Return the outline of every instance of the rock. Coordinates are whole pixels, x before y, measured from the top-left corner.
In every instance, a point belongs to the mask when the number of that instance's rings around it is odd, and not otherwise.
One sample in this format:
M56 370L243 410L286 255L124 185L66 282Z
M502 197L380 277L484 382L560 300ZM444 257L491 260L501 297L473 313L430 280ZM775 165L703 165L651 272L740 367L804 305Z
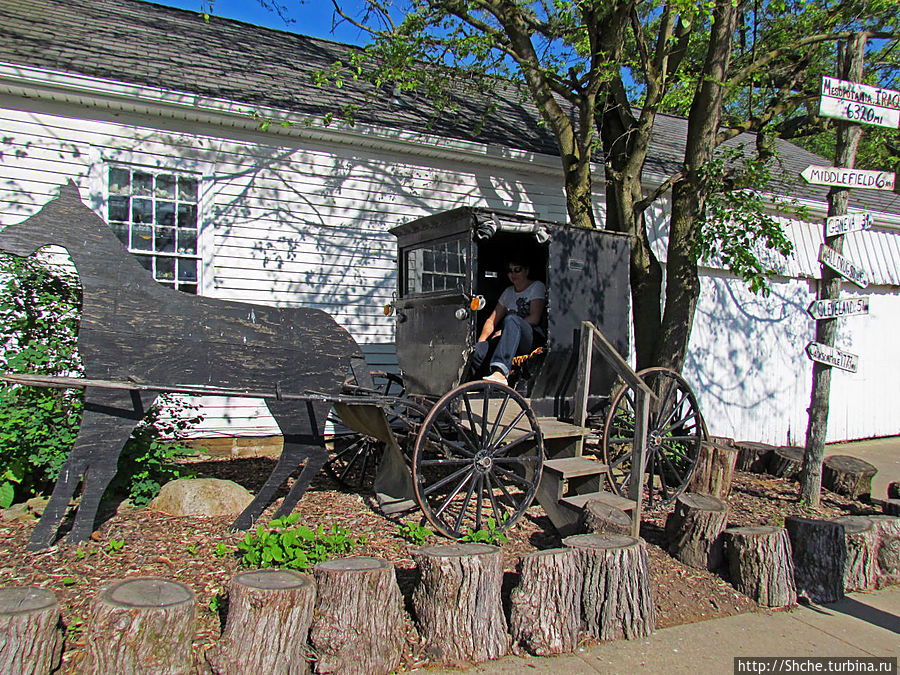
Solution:
M6 509L0 510L0 520L11 522L26 522L31 521L41 516L48 500L46 497L33 497L25 502L14 504Z
M252 500L252 496L246 489L232 481L208 478L197 479L177 479L164 485L157 496L149 505L151 509L170 515L181 516L212 516L235 515L241 513Z

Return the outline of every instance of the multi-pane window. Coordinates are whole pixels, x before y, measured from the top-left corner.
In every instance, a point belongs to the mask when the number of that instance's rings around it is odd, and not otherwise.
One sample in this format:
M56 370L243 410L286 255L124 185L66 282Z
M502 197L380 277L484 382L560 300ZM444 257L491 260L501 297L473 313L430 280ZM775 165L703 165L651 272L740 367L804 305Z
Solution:
M199 260L198 249L198 217L197 212L198 180L194 175L154 171L142 168L115 166L108 168L108 223L117 236L159 283L193 294L197 293Z
M467 270L467 245L463 238L437 243L411 250L406 253L406 294L412 294L451 291L465 285Z

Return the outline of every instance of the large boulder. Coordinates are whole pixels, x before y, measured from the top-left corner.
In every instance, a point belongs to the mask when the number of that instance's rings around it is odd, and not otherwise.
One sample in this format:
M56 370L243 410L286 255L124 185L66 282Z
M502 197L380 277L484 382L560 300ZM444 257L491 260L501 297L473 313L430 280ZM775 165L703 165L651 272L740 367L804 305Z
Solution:
M252 497L247 490L233 481L209 478L199 478L195 479L177 479L164 485L157 496L150 503L150 508L170 515L181 516L214 516L235 515L241 513L252 502Z

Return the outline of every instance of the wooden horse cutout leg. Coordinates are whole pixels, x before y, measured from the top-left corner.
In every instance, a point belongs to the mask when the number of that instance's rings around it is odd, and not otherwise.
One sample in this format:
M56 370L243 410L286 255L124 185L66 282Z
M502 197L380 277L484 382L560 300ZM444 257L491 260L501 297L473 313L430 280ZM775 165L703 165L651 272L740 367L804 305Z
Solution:
M116 474L118 459L124 445L139 420L143 417L146 407L152 404L156 394L134 392L133 396L127 391L87 388L85 392L85 406L80 428L73 448L60 472L51 497L32 534L27 548L32 551L41 550L53 544L59 527L77 487L84 478L83 493L72 528L66 539L72 543L88 539L92 533L100 501L109 483Z
M275 492L305 460L304 468L276 513L274 517L282 517L290 514L312 481L328 461L328 453L324 446L324 421L330 407L327 403L268 401L268 406L283 432L284 448L274 469L252 502L231 525L233 529L248 530L270 503Z

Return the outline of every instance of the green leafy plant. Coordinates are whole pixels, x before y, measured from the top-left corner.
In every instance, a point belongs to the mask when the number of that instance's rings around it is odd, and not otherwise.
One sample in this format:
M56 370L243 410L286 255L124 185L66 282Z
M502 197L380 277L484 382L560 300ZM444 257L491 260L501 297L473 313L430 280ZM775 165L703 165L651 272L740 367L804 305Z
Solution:
M299 518L299 514L292 514L286 517L272 520L268 526L260 525L252 532L248 532L237 548L243 566L253 568L279 567L303 571L334 556L345 555L359 544L364 542L364 537L356 538L349 536L349 531L334 524L328 532L321 524L314 530L306 526L294 526Z
M221 590L217 590L217 592L213 595L208 604L208 608L211 613L218 615L220 611L225 604L225 596Z
M124 540L119 540L112 537L108 542L106 548L106 552L109 554L118 554L123 552L125 543Z
M508 541L508 536L499 527L498 522L492 517L486 518L486 527L476 530L469 528L467 532L461 539L461 541L473 543L482 543L494 545L505 543ZM507 519L504 515L503 522Z
M418 546L422 546L428 538L434 536L434 532L429 529L420 523L409 521L398 525L398 533L404 539Z
M217 558L221 558L231 553L233 549L220 542L216 544L215 554Z

